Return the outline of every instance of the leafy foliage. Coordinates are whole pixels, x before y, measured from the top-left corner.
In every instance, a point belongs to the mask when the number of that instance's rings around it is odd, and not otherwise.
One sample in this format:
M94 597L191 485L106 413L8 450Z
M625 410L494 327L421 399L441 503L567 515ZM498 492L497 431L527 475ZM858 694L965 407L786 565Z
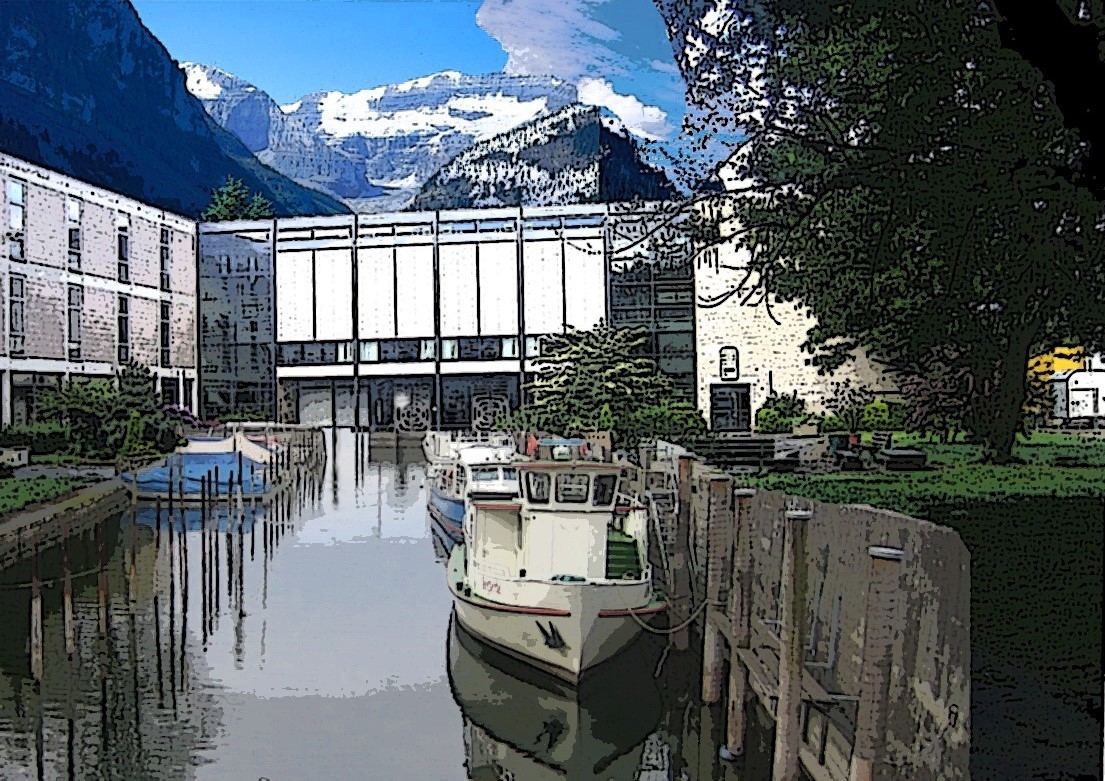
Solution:
M640 355L649 335L644 328L622 329L601 324L593 330L573 330L546 338L535 380L527 385L528 403L499 422L500 426L517 430L541 431L565 435L577 435L586 431L611 430L618 447L633 448L643 439L655 437L668 438L700 433L706 430L705 420L691 403L673 398L676 388L671 378L659 370L655 362Z
M212 192L212 200L201 216L202 220L208 222L264 219L273 217L273 209L271 203L259 193L250 194L248 189L241 180L228 176L224 184Z
M849 377L831 383L831 394L825 403L826 408L832 412L841 422L848 432L857 432L861 430L866 409L874 401L874 393L868 388L854 384Z
M65 425L55 422L39 422L23 425L11 426L0 432L0 447L27 447L31 455L45 455L59 453L67 449L69 437L69 430Z
M690 3L676 44L703 37L707 16L712 30L707 47L684 46L681 64L694 106L688 125L704 140L735 130L752 130L732 161L736 180L747 183L747 193L723 196L744 229L732 239L748 249L763 288L810 307L816 319L805 346L823 370L839 366L860 346L895 372L920 377L933 375L926 363L935 351L954 346L948 370L973 378L961 423L984 441L986 460L1008 461L1027 395L1025 371L1030 350L1077 336L1096 349L1105 338L1105 224L1100 203L1078 181L1084 152L1038 74L1019 54L1003 47L992 7L957 0L812 4L788 0L752 0L743 11Z
M130 362L121 371L116 382L102 381L71 382L59 389L44 393L39 408L40 414L64 421L69 433L69 448L74 454L92 458L108 458L116 456L127 446L133 451L151 455L171 451L178 442L177 428L158 404L154 374L141 364Z

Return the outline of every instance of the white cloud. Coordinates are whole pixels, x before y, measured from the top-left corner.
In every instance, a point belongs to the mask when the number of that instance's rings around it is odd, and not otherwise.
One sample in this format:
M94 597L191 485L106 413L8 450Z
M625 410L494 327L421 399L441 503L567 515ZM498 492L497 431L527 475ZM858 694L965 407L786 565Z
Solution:
M500 43L509 58L504 70L512 74L553 75L573 81L595 70L607 71L611 68L625 69L622 58L600 43L618 40L619 33L590 17L593 10L606 0L485 0L477 12L477 24Z
M578 94L580 102L590 105L605 107L617 115L632 133L651 140L662 140L668 136L672 130L666 112L655 106L646 105L633 95L625 95L617 93L609 82L603 79L585 78L578 82Z
M646 90L662 101L661 95L682 95L683 86L676 66L651 58L631 59L618 51L632 51L634 40L623 40L622 33L595 19L597 9L609 0L484 0L477 13L477 24L499 42L508 58L504 71L514 74L554 76L578 85L580 102L607 108L618 116L631 132L649 139L666 139L673 130L665 110L641 98L640 84L647 84ZM624 95L613 88L616 82L623 90L627 81L635 86ZM652 4L642 2L642 11Z

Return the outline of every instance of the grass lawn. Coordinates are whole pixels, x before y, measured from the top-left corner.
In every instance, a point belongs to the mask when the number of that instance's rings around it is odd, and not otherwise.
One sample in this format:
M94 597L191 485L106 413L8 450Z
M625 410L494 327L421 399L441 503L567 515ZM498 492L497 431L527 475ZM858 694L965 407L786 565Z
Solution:
M71 466L75 467L84 466L114 466L114 459L91 459L69 454L43 454L43 455L30 455L30 463L34 465L59 466Z
M918 448L926 452L931 469L917 472L846 472L822 474L775 474L745 479L752 485L834 503L866 504L925 518L933 506L961 501L999 501L1018 498L1045 498L1105 497L1105 439L1068 434L1047 433L1020 440L1013 452L1025 461L1025 465L995 466L977 463L981 453L980 446L960 443L943 445L917 435L895 434L894 446Z
M89 482L85 479L64 477L40 477L31 479L6 478L0 479L0 516L19 510L31 505L52 500L66 495Z

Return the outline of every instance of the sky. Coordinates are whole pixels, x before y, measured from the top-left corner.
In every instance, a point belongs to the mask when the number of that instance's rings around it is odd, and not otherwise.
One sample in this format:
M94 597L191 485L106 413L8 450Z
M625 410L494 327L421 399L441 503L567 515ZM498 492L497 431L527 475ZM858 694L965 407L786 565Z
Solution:
M177 60L213 65L253 84L284 105L312 92L334 90L348 93L448 70L471 74L500 72L555 76L578 85L582 102L609 107L636 134L657 140L675 138L684 112L683 88L660 15L651 0L131 0L145 24Z

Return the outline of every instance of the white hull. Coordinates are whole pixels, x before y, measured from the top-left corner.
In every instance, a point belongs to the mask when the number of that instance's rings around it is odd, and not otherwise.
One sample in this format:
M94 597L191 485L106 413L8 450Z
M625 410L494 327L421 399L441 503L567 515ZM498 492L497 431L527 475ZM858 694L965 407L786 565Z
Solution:
M457 545L452 551L450 561L450 589L453 593L456 616L464 628L477 637L504 652L572 684L577 684L587 670L596 667L625 649L643 630L640 623L659 611L656 605L642 605L637 617L624 610L610 609L611 589L621 587L586 583L558 585L563 594L557 608L499 604L457 592L456 583L460 567L455 567L464 557L464 545Z

